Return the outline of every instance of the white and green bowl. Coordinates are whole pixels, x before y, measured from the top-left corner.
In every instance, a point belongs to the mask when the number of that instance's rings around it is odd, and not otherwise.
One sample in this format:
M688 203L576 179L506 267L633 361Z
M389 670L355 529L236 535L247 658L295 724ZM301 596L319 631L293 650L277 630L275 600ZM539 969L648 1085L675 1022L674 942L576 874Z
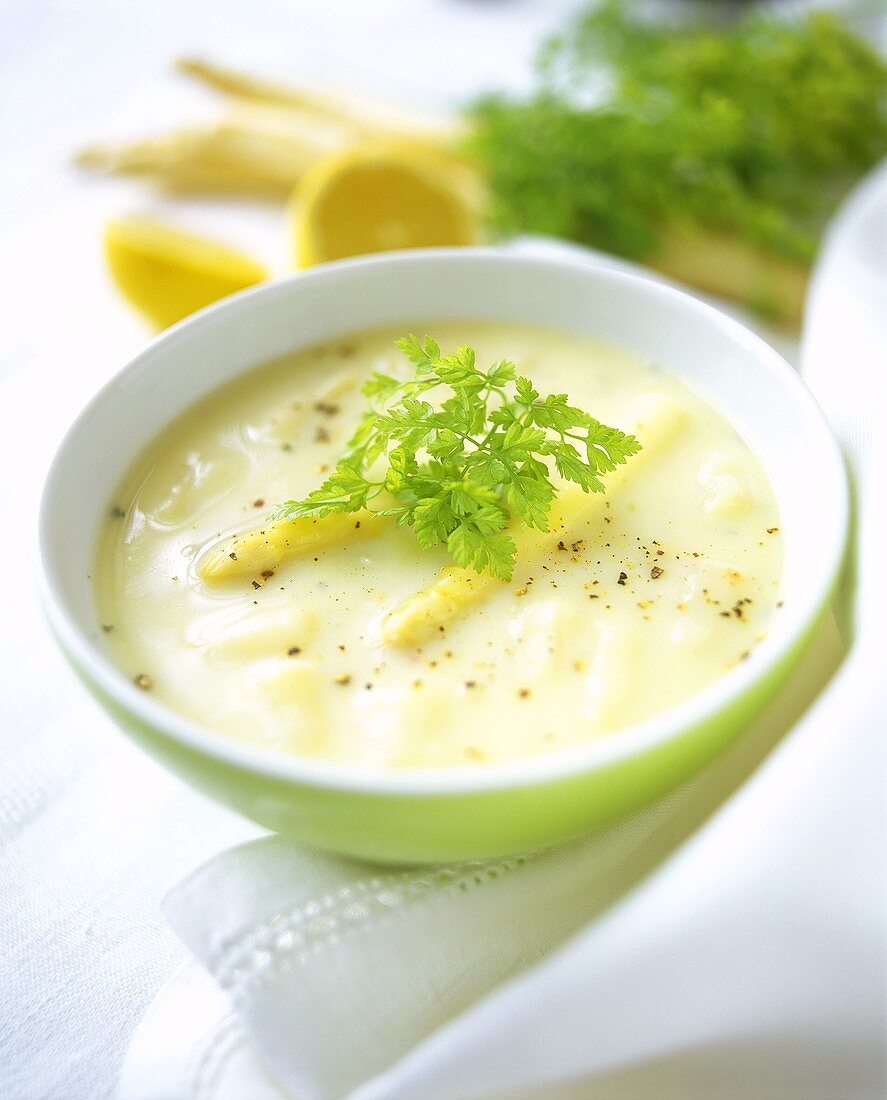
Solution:
M791 672L823 612L840 568L848 524L848 495L842 458L819 408L793 370L767 344L736 322L690 296L654 280L604 269L580 260L542 259L493 251L464 249L390 254L333 264L243 292L188 319L157 338L95 397L65 436L44 489L40 525L43 594L52 629L70 662L98 701L138 743L190 783L262 824L315 846L358 857L393 862L435 861L510 854L571 839L660 795L712 758L756 716ZM142 691L110 660L97 619L92 582L98 532L122 475L145 446L189 404L262 361L363 328L463 318L511 320L555 327L619 343L679 374L735 424L768 470L779 505L785 542L783 607L751 656L698 695L650 720L588 745L521 762L465 767L372 771L258 748L189 721Z

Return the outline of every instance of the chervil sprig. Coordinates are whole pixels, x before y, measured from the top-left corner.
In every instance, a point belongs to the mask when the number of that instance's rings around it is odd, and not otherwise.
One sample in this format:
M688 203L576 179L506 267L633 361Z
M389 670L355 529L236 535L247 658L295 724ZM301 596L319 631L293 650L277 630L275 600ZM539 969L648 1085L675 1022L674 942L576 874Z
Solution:
M474 349L465 347L444 356L435 340L411 335L396 343L415 367L413 376L405 381L378 372L362 388L370 403L333 473L303 500L286 502L275 509L272 519L286 520L368 509L412 528L420 547L427 549L444 543L456 564L509 581L515 566L516 546L507 528L516 521L546 531L548 512L558 488L554 475L577 484L586 492L604 492L603 476L641 449L637 440L570 404L566 394L541 395L528 378L518 375L515 364L503 358L485 370L477 366Z

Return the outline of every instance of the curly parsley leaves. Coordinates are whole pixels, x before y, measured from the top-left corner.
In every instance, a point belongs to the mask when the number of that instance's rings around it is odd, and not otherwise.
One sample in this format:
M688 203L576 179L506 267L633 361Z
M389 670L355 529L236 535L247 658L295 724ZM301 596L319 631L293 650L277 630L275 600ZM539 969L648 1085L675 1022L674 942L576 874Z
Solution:
M637 440L569 404L567 394L541 395L530 380L517 374L516 364L503 359L484 370L477 366L474 350L468 346L444 356L435 340L411 335L396 344L415 366L414 375L406 381L375 372L362 389L370 404L332 474L303 500L286 502L275 509L272 519L287 520L368 509L411 528L423 550L445 543L456 564L509 581L515 566L516 546L506 528L513 519L546 531L548 511L557 491L553 473L589 492L604 492L603 476L641 449Z

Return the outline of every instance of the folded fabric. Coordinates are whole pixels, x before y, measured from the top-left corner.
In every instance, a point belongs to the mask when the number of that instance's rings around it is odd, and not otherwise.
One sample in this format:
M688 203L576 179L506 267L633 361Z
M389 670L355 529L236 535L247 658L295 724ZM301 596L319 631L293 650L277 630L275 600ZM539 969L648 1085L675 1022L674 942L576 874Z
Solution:
M883 1095L884 973L884 731L887 715L878 636L887 606L876 563L887 534L876 488L887 469L881 424L887 415L882 379L887 332L887 169L857 192L832 232L814 281L804 347L804 372L844 443L855 479L860 518L854 649L822 696L804 713L839 661L842 648L833 623L827 624L796 676L763 718L711 766L670 796L589 839L546 853L424 870L390 871L305 852L282 838L265 838L219 856L175 889L166 902L167 918L229 997L237 1022L283 1093L306 1100L519 1096L650 1097L873 1097Z

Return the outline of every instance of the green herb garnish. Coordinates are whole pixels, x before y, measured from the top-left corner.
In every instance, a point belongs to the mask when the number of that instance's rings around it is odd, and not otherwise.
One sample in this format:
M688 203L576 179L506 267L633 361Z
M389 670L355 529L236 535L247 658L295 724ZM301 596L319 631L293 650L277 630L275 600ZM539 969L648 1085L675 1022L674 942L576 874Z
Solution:
M574 239L629 257L652 259L665 247L669 226L722 231L805 266L813 257L823 225L851 184L887 153L887 66L879 54L851 31L837 15L822 10L792 18L764 10L733 21L648 21L626 0L607 0L574 22L567 34L548 43L539 61L539 89L528 99L489 95L468 110L472 128L469 150L485 171L491 189L494 224L504 231L526 230Z
M273 520L289 520L369 509L377 515L394 517L399 525L411 526L423 550L445 543L456 564L509 581L515 566L516 546L506 528L513 517L538 530L547 531L547 514L557 491L553 473L589 492L604 492L602 476L642 448L636 438L604 424L570 403L566 394L541 395L528 378L518 375L515 364L503 359L484 371L476 366L474 349L465 346L444 357L434 339L412 335L396 343L415 366L414 376L406 381L375 372L362 389L371 403L332 474L303 500L286 502L273 511ZM381 496L381 507L373 508L371 503Z

